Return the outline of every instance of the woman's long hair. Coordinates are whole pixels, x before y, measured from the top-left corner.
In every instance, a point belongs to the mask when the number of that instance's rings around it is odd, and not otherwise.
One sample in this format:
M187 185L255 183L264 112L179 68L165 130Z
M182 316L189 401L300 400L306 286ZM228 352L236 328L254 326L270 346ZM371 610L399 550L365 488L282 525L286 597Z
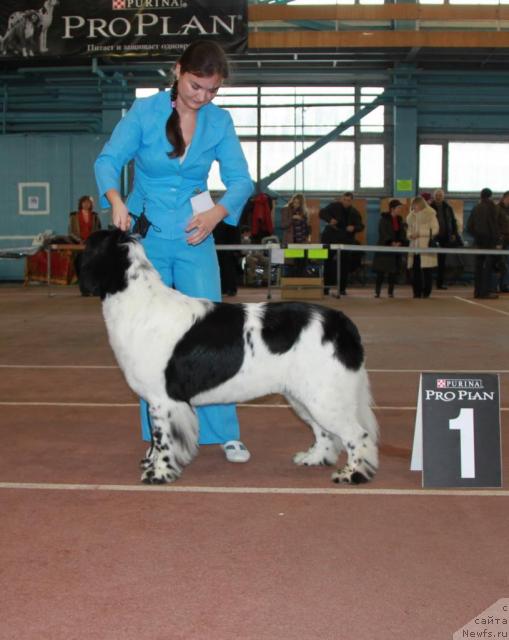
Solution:
M308 219L308 212L305 198L303 194L297 193L292 196L288 202L288 208L292 210L297 209L306 220Z
M199 77L210 77L216 74L223 79L227 79L229 75L228 61L222 48L215 41L196 40L187 47L179 60L181 73L189 72ZM172 106L172 112L166 123L166 137L175 149L168 154L170 158L181 157L185 151L185 143L181 129L180 118L175 105L178 94L178 82L175 78L170 94Z
M93 208L93 199L88 195L84 195L79 198L78 205L78 210L79 212L82 208L85 201L90 201L91 205L90 211L91 210L92 212Z

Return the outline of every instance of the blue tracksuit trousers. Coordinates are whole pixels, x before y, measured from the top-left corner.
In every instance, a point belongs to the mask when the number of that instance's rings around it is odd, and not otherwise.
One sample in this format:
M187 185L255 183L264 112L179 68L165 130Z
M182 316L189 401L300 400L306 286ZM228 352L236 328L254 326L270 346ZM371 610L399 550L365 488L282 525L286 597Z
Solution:
M170 240L158 237L157 233L150 230L143 242L144 249L149 259L161 276L164 283L189 296L206 298L217 302L221 300L221 292L219 270L214 242L211 235L199 245L194 246L188 245L185 238ZM235 405L210 405L197 408L199 423L199 444L218 444L239 439L239 426ZM151 441L147 403L141 399L140 404L142 435L144 440Z

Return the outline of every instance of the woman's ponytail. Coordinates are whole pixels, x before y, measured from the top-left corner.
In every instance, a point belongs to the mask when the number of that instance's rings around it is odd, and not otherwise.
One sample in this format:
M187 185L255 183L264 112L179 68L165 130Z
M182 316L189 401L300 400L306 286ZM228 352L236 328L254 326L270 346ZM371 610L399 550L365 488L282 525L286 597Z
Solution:
M176 79L172 86L170 94L172 111L166 123L166 135L168 140L175 149L167 154L170 158L181 157L185 151L185 143L182 132L180 122L180 117L176 107L176 101L178 93L178 82Z

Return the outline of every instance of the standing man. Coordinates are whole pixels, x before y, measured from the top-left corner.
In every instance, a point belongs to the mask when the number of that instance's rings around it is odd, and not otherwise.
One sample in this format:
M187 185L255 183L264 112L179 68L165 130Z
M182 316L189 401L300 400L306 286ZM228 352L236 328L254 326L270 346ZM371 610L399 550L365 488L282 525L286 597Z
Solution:
M340 198L320 210L319 217L327 223L321 237L322 244L358 244L354 235L364 229L360 213L353 205L354 196L352 192L344 192ZM352 261L351 252L341 251L340 274L340 294L345 296L347 283ZM324 272L324 281L326 293L330 286L336 285L336 251L325 261Z
M467 222L467 230L474 239L474 246L478 248L491 249L501 248L504 229L504 220L503 215L492 199L492 190L484 187L480 194L480 201L473 209ZM475 265L474 298L498 298L497 294L491 291L491 286L494 263L494 255L476 255Z
M435 209L439 227L437 238L440 247L444 248L459 247L461 240L459 234L457 221L453 210L449 203L445 200L445 192L441 189L437 189L434 193L433 199L430 203L430 206ZM437 278L436 283L438 289L447 289L445 281L446 263L447 255L442 253L437 255L438 261Z
M509 191L506 191L503 195L498 204L498 208L504 221L503 238L502 247L505 251L509 249ZM499 286L500 293L509 293L509 256L500 256L500 265Z

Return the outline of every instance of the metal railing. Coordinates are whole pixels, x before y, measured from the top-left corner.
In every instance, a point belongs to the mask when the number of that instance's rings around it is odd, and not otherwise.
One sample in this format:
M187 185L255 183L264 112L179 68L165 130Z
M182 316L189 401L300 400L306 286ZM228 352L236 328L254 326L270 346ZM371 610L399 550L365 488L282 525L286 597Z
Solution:
M509 250L499 249L486 249L470 247L456 248L428 248L406 247L391 247L375 245L324 244L311 243L307 244L298 244L290 243L286 245L269 243L265 244L256 244L216 245L217 251L241 251L245 253L253 251L260 251L268 253L267 299L271 299L272 295L271 273L273 264L273 252L288 249L310 250L325 249L337 252L337 290L335 295L340 299L341 251L358 252L417 254L446 254L474 256L479 255L509 256Z

